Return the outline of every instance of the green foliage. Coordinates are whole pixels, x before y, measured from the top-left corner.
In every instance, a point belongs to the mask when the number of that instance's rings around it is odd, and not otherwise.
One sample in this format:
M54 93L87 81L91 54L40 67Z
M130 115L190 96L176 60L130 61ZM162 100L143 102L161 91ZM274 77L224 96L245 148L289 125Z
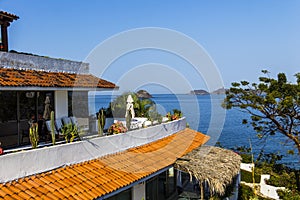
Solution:
M240 146L238 147L233 148L230 150L234 150L233 151L238 153L242 158L242 162L245 163L252 163L252 158L251 149L244 146ZM220 143L218 143L218 146L222 148L225 148L223 147L222 147Z
M169 111L166 116L169 120L170 121L176 120L180 119L183 115L181 111L177 109L173 109L173 113L172 115Z
M39 140L38 129L38 125L37 123L33 123L30 128L29 131L29 137L32 147L33 148L37 148Z
M251 84L245 81L241 81L240 83L232 83L232 87L226 91L226 96L223 103L223 107L227 109L237 108L250 114L251 118L249 121L245 120L242 121L243 124L250 124L261 139L268 135L282 134L288 138L290 142L294 144L300 156L300 139L299 135L300 123L300 73L296 74L297 82L296 84L288 82L285 73L279 73L276 79L268 76L269 72L265 70L261 71L267 76L259 77L259 83L253 83Z
M256 160L256 164L261 165L269 165L273 167L277 166L281 166L278 163L278 161L282 160L283 156L279 154L275 153L265 153L263 149L262 149L259 154Z
M149 112L154 110L155 108L155 103L150 99L138 99L138 105L135 109L136 115L138 117L145 117L149 118Z
M67 143L71 143L72 142L76 139L80 139L79 135L79 131L76 125L71 124L67 124L62 127L62 133Z
M252 199L265 200L271 200L267 198L265 198L258 196L255 197L255 195L252 188L246 185L242 184L241 184L239 188L239 192L238 197L239 200L248 200Z
M128 95L131 95L133 99L134 108L137 108L138 106L137 104L138 98L136 94L132 92L126 92L119 96L114 100L111 102L107 110L107 115L108 117L123 118L125 117L126 109L126 107Z
M265 182L270 185L278 187L285 187L289 189L280 192L281 199L292 199L294 194L297 198L299 194L300 196L299 190L297 193L297 181L300 171L286 167L286 166L277 162L282 159L282 155L277 154L273 153L265 153L262 150L255 162L255 182L258 183L260 182L260 175L265 174L270 174L270 179ZM242 147L238 147L233 150L236 151L242 156L244 164L249 158L250 149L243 146ZM241 180L251 184L253 181L251 172L241 170ZM247 194L245 198L250 197Z
M133 99L133 105L136 117L149 117L149 111L154 109L153 108L153 106L156 104L150 99L137 98L139 97L136 94L136 93L131 92L126 92L128 93L124 93L116 98L115 100L111 102L107 110L107 116L111 117L120 118L124 118L126 112L126 108L127 100L128 95L131 95Z
M267 180L267 182L270 186L271 185L278 187L286 187L290 189L297 189L296 186L296 180L295 173L293 172L288 172L284 170L278 173L276 173L272 172L269 180Z
M248 172L248 171L241 170L241 181L245 181L247 183L253 183L252 172ZM260 174L259 176L256 172L254 176L255 183L259 183L260 181Z
M149 117L148 118L151 122L158 121L158 123L161 123L162 121L162 115L157 112L156 109L152 109L154 110L150 110L149 113Z
M300 192L299 192L295 190L291 190L287 189L285 190L277 190L277 193L280 198L280 199L285 200L300 200Z
M50 117L50 121L51 133L52 143L54 146L56 142L55 133L55 122L54 124L55 119L54 115L54 111L51 111Z

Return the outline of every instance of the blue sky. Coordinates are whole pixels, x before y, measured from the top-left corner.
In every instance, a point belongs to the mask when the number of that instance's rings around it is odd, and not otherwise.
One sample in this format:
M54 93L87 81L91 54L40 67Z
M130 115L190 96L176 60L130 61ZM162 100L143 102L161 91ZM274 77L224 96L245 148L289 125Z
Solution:
M21 19L14 21L9 30L9 49L57 58L62 58L80 61L84 61L95 47L112 36L128 30L146 27L159 27L177 31L191 38L201 45L216 65L222 77L225 87L229 87L231 82L241 80L256 81L262 69L268 69L274 76L279 72L285 72L293 81L293 75L300 70L300 1L296 0L285 1L269 0L259 0L247 1L237 0L219 1L213 0L177 1L171 0L161 1L157 0L147 1L134 0L122 1L113 0L107 1L102 0L78 1L66 0L62 1L54 0L0 0L0 9L18 15ZM137 66L150 63L159 63L172 68L188 80L192 88L199 89L207 87L206 83L194 73L190 66L184 60L165 52L147 50L142 52L131 53L114 62L115 72L103 74L103 78L119 83L120 76L128 71ZM184 93L186 89L176 85L179 93ZM137 88L127 88L123 85L124 91ZM161 89L153 87L155 93ZM97 73L97 69L91 67L93 72Z

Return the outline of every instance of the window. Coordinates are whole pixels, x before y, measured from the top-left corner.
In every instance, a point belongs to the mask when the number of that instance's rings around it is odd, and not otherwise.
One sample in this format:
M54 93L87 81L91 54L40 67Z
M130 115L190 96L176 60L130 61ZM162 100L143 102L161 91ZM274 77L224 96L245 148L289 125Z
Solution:
M131 188L128 189L117 194L111 197L107 198L107 200L131 200L132 196Z
M170 199L176 195L177 195L176 184L176 180L175 171L173 167L163 172L156 176L146 182L146 199L149 200L166 200L170 198Z
M157 176L151 179L146 182L146 200L161 200L158 197L158 178Z
M68 115L71 116L81 117L83 118L88 117L88 92L70 91L68 93Z
M0 91L0 122L7 122L13 120L17 120L17 92L15 91Z
M29 125L28 121L33 118L38 120L38 117L43 115L45 105L44 101L48 95L50 98L51 107L54 108L54 92L52 91L43 92L31 91L0 91L0 129L5 131L0 132L0 140L3 148L10 147L19 145L30 141L26 140L24 142L22 136L29 130ZM43 130L39 128L39 131Z

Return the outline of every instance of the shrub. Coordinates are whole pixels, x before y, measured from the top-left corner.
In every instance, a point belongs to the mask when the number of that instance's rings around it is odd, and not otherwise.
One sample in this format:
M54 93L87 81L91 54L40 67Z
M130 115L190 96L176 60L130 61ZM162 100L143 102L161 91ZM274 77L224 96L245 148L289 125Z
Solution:
M240 184L239 189L238 199L241 200L248 200L252 199L265 200L269 200L271 199L261 197L257 195L257 197L256 199L252 188L246 185L242 184Z
M272 173L269 180L267 180L267 184L272 185L278 187L283 187L281 186L287 187L291 189L296 189L296 180L295 173L293 172L288 173L284 171L285 172L283 172L279 174Z
M252 172L244 171L246 170L241 170L241 181L244 181L248 183L253 183L252 174ZM260 181L260 175L256 173L255 173L254 177L255 179L255 183L259 183Z
M286 200L299 200L300 198L300 192L298 192L295 190L289 190L285 189L287 190L277 190L278 196L281 198L279 199Z

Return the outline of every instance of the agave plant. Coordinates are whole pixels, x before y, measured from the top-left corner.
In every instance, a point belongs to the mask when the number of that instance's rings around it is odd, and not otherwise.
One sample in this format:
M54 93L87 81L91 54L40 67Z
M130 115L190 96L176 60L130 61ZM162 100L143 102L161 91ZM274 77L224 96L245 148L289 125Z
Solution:
M76 125L71 124L67 124L62 127L62 133L65 138L66 142L69 143L73 142L76 138L79 139L80 139L79 135L79 131Z

